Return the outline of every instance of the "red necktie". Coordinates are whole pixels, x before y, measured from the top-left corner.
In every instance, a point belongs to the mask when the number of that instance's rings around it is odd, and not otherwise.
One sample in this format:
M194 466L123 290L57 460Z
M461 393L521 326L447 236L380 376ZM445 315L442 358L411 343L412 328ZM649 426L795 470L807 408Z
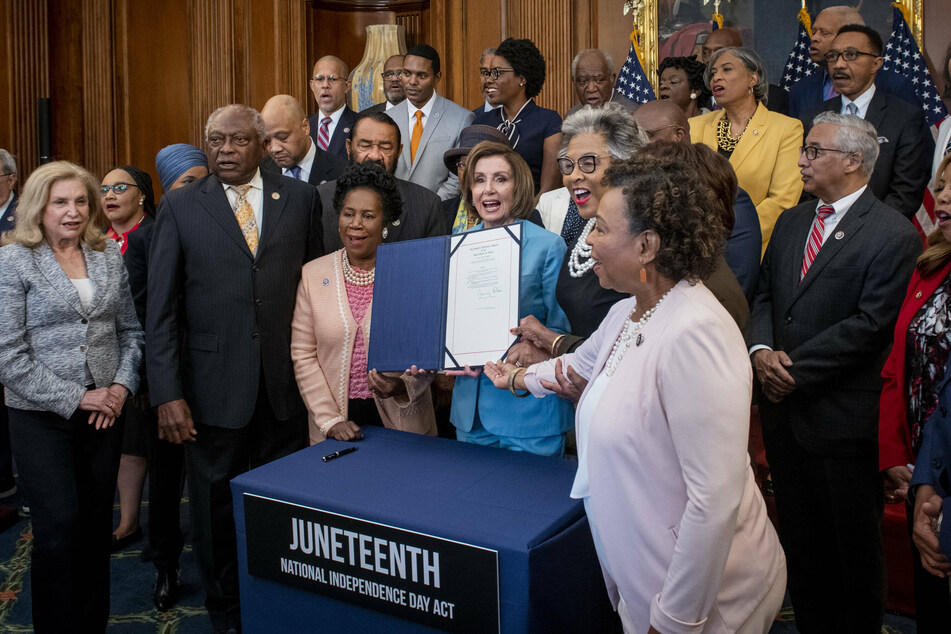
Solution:
M321 120L318 136L318 145L322 150L326 150L329 145L330 139L329 130L329 126L332 120L330 117L326 117Z
M809 236L803 260L800 278L801 281L806 274L822 246L825 224L826 219L834 213L834 208L828 205L824 205L819 207Z

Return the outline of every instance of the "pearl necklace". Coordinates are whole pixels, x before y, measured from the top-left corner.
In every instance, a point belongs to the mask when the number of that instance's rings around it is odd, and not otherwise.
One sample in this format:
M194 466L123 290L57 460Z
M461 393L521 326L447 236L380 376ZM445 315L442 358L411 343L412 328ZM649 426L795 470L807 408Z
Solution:
M368 271L363 271L355 268L350 264L345 248L342 252L342 264L345 280L351 284L358 286L368 286L374 284L375 274L375 268Z
M617 367L630 347L632 340L635 340L635 345L639 346L643 343L644 339L640 332L646 324L649 319L669 294L671 290L668 290L651 309L647 310L637 322L632 322L632 318L637 306L625 322L625 325L613 346L611 354L606 365L606 372L607 376L612 376Z
M586 224L579 235L570 255L568 263L569 273L572 277L577 278L581 277L594 266L595 262L590 256L592 248L586 241L587 236L593 228L596 220L592 218Z

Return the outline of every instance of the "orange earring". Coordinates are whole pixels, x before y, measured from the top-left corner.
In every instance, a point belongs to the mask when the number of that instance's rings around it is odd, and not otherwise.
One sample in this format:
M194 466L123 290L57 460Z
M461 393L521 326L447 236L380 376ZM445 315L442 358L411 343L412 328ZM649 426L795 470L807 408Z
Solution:
M641 267L640 272L640 282L642 283L646 283L647 281L647 273L646 268Z

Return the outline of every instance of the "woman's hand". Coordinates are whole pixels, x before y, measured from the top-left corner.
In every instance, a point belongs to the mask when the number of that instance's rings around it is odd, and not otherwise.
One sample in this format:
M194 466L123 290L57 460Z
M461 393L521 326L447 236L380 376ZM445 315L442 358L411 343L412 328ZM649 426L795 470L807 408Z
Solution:
M571 366L568 366L566 372L563 373L562 359L558 358L555 364L555 372L556 384L546 380L540 380L542 386L564 399L577 404L584 390L587 385L588 381L575 372Z
M533 364L548 360L550 357L549 352L540 348L529 342L523 341L513 346L509 351L506 358L507 361L512 363L519 367L527 367Z
M352 421L347 420L336 423L326 433L326 438L342 441L355 441L363 439L363 435L359 426Z
M405 385L398 373L380 373L373 369L368 374L367 380L369 389L377 396L381 399L406 396L406 390Z
M79 409L92 412L91 413L87 424L94 425L97 430L107 428L114 423L117 412L121 412L121 403L115 403L116 396L107 388L98 388L91 390L87 390L83 396L79 405Z
M113 409L115 416L120 416L123 406L129 395L129 390L123 385L114 382L108 389L109 394L112 396L112 402L117 406Z
M473 378L477 378L482 373L482 369L477 369L473 370L469 365L466 365L463 370L445 370L445 374L448 376L463 376Z
M884 479L884 485L885 501L889 503L896 503L906 500L909 486L912 478L913 472L906 466L901 465L887 468L883 473Z
M492 382L495 387L505 390L509 389L508 381L510 373L520 369L519 367L512 363L502 363L501 361L496 363L489 362L484 366L485 374Z
M528 341L536 347L550 354L553 343L558 334L544 326L536 317L530 315L521 319L519 326L510 330L510 332L516 335L521 336L523 341Z

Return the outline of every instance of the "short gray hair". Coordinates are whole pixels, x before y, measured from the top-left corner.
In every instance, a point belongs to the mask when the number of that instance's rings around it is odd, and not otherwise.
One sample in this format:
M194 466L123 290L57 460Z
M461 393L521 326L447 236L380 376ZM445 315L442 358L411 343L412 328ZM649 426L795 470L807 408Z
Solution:
M725 47L715 51L711 56L704 72L704 81L709 87L713 66L721 55L729 53L738 59L746 68L749 73L756 73L758 80L753 89L753 94L756 101L767 105L768 83L767 73L764 63L757 53L751 49L744 47Z
M207 144L212 124L216 118L222 114L227 110L234 109L250 118L253 126L259 135L259 142L263 143L266 136L265 125L263 118L258 110L242 104L229 104L215 110L209 117L206 123L204 134L205 141Z
M829 110L818 114L813 120L813 126L823 123L831 124L836 126L833 136L833 142L837 149L862 156L862 174L866 179L870 178L880 151L877 130L871 123L855 115L835 113Z
M0 149L0 165L2 168L4 174L18 174L15 157L7 151L3 149Z
M582 134L599 134L604 140L608 151L614 160L626 160L632 157L636 151L648 143L647 134L637 123L634 117L633 110L619 103L607 102L600 109L587 105L568 116L563 122L561 148L558 156L563 156L572 138Z
M487 56L493 55L497 52L495 47L491 47L484 50L481 55L479 60L480 66Z
M601 49L586 49L579 52L573 59L571 65L571 75L573 79L577 74L577 66L581 58L587 54L597 54L603 59L607 66L610 74L614 75L615 69L613 59L608 52Z

